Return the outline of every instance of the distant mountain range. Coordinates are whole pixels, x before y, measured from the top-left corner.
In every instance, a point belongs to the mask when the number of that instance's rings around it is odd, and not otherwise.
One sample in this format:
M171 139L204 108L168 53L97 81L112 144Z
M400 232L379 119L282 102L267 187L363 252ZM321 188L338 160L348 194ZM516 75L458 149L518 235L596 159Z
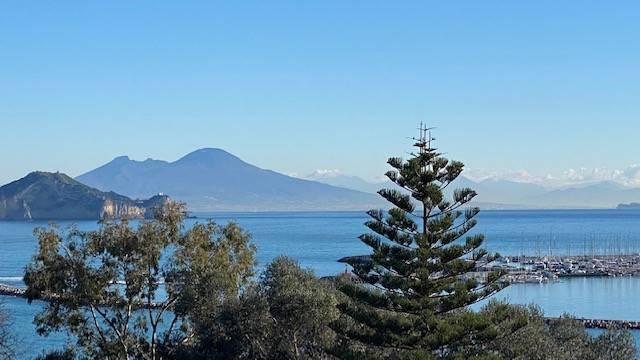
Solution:
M72 219L76 220L126 217L133 218L149 217L154 209L168 199L164 196L155 196L148 200L132 200L127 197L111 192L103 192L85 185L62 173L33 172L23 178L0 187L0 219L7 220L53 220Z
M371 183L355 176L343 175L336 171L317 172L304 179L289 176L254 166L221 149L204 148L193 152L174 162L155 160L135 161L126 156L118 157L106 164L73 179L63 174L36 172L0 188L0 219L80 219L128 215L145 216L156 197L149 202L130 199L144 199L163 193L188 204L189 210L197 212L216 211L302 211L325 210L362 210L389 206L375 192L382 188L396 187L390 182ZM549 188L534 184L496 179L477 181L461 176L447 191L449 196L454 188L469 187L479 192L474 204L486 209L557 208L613 208L622 203L640 202L640 188L629 188L613 182L602 182L559 188Z
M344 188L370 193L374 193L383 188L387 188L395 186L394 184L389 181L377 182L369 182L357 176L346 175L335 172L327 172L317 171L305 177L306 179Z
M381 198L374 194L292 177L254 166L221 149L204 148L193 152L174 162L155 160L135 161L126 157L119 157L100 167L77 177L78 181L104 191L112 191L136 198L143 198L159 193L166 193L175 199L187 202L190 211L297 211L320 210L362 210L384 205Z
M256 167L221 149L202 149L191 153L174 162L155 160L135 161L125 157L120 157L98 168L78 177L79 181L104 191L112 191L136 198L144 198L160 192L164 192L179 200L186 201L192 211L335 210L358 210L388 206L375 192L382 188L394 188L394 184L388 181L375 183L334 171L316 172L302 179L288 176ZM561 188L550 188L535 184L499 179L488 179L478 182L462 176L447 191L449 196L455 188L470 187L478 192L474 204L487 209L561 208L615 208L618 204L628 202L640 202L640 189L625 187L613 182L601 182L569 186Z
M483 208L495 209L550 208L613 208L624 202L640 202L640 188L629 188L614 182L607 181L553 188L544 187L536 184L497 179L489 179L481 181L474 181L461 175L457 180L452 188L448 190L448 196L454 188L468 187L474 189L478 194L474 202ZM396 186L388 181L380 183L369 182L354 176L340 174L335 173L318 173L310 174L307 178L317 181L371 193L385 187L392 187Z

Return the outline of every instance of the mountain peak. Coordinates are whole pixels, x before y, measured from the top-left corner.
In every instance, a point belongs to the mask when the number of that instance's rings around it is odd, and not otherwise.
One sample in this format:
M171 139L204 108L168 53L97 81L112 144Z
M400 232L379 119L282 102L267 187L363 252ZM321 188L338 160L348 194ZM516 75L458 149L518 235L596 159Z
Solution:
M230 160L243 162L236 156L222 149L218 148L201 148L190 153L177 160L176 163L183 162L188 162L193 161L197 162L204 161L230 161Z
M33 171L22 179L31 183L39 181L48 180L56 180L65 183L72 183L76 182L74 179L63 173L57 172Z
M130 156L122 155L124 156L119 156L113 159L112 162L127 162L131 160L129 157Z
M202 148L197 150L196 150L186 155L185 156L185 157L190 156L195 156L200 155L198 156L209 155L220 155L235 156L228 152L222 149L218 148Z
M201 148L194 151L191 153L224 153L229 154L228 152L220 148L216 148L204 147L206 148Z

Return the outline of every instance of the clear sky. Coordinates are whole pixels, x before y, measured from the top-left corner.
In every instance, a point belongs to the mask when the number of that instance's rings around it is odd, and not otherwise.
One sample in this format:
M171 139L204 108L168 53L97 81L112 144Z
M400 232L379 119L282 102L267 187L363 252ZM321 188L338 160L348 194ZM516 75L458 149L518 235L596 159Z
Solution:
M606 169L620 172L640 162L640 2L636 1L437 1L188 1L2 1L0 9L0 183L8 182L36 169L61 171L76 176L123 154L139 160L150 158L173 160L200 147L221 147L260 167L304 175L318 169L336 169L370 179L386 171L385 158L410 150L408 140L421 120L438 127L436 134L441 148L479 174L524 171L536 176L569 174L571 169Z

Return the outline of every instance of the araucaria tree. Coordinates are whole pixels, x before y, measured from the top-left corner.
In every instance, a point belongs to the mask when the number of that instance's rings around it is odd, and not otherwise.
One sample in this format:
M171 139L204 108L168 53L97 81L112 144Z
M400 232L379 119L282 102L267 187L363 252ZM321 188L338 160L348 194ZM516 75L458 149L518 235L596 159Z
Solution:
M480 314L468 311L466 307L497 292L505 286L502 272L475 273L478 265L492 261L494 257L482 248L484 237L479 234L467 234L475 225L479 208L467 206L477 193L469 188L453 190L451 201L445 198L445 191L463 171L463 163L448 160L431 145L432 139L429 130L421 127L420 135L415 144L417 150L407 161L394 156L387 161L393 169L385 174L396 185L398 189L384 189L377 192L394 206L389 211L372 210L367 213L371 218L365 225L373 232L359 236L360 240L373 249L370 257L350 257L347 261L352 267L357 281L347 281L340 287L349 300L339 306L344 315L335 328L342 336L346 345L342 348L342 357L351 354L360 357L366 354L377 356L389 354L403 358L443 358L477 355L484 344L497 334L488 319Z

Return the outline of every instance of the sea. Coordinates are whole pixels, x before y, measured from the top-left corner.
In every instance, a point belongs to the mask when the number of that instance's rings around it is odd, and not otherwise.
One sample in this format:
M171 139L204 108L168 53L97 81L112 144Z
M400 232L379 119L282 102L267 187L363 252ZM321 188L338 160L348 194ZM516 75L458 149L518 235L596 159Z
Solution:
M486 239L484 245L487 250L505 255L569 255L592 254L628 254L640 252L640 210L612 210L544 210L482 211L478 217L478 224L472 232L485 234ZM368 218L364 212L267 212L261 213L208 213L196 214L196 218L187 220L187 225L212 220L221 224L236 222L251 233L253 242L257 247L257 257L259 270L276 256L285 255L294 258L304 267L310 268L319 276L328 276L349 270L338 259L348 256L369 254L369 250L357 237L368 230L363 224ZM559 316L566 313L579 317L603 319L640 320L640 307L636 305L640 294L640 278L619 277L615 278L574 278L540 284L513 284L494 297L518 304L536 304L549 316ZM37 240L33 234L34 228L48 226L48 222L28 221L0 221L0 283L21 286L24 269L36 250ZM33 318L42 308L42 303L36 302L29 304L23 299L0 296L0 303L12 316L12 331L17 340L18 359L30 359L50 349L62 348L70 340L66 333L56 333L43 337L36 334ZM57 224L63 228L74 224L84 231L98 228L96 221L64 221ZM640 332L634 331L634 335L640 346ZM479 308L483 304L475 304L474 308Z

